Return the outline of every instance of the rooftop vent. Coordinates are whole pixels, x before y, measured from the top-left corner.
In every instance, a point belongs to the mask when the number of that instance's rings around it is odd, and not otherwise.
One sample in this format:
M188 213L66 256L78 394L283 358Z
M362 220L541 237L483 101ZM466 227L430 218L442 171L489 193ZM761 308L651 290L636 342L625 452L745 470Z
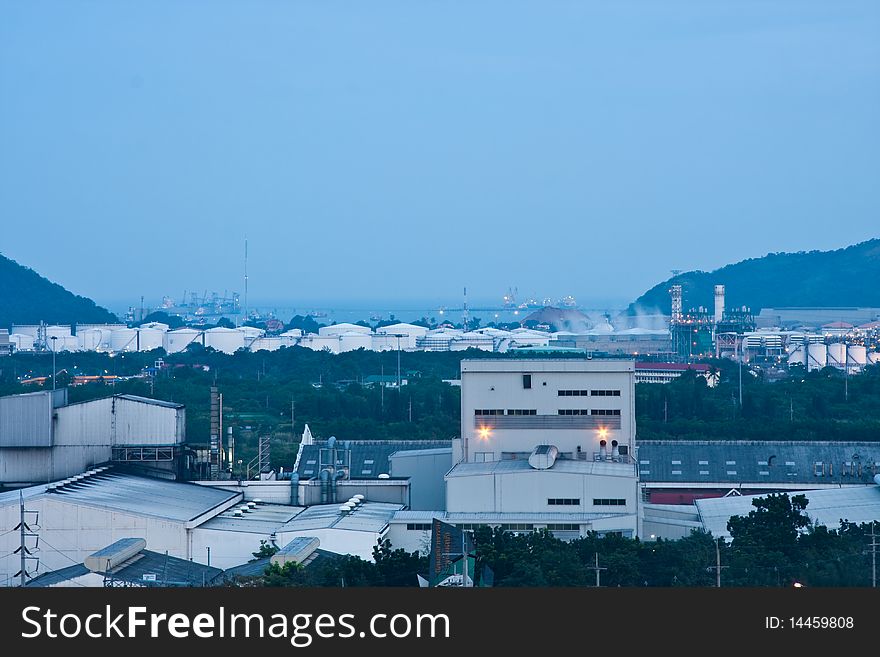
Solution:
M146 548L146 540L139 538L125 538L119 540L108 546L86 557L84 564L88 569L94 572L105 572L114 568L127 561Z
M380 479L390 479L390 475L386 473L380 473L377 478Z

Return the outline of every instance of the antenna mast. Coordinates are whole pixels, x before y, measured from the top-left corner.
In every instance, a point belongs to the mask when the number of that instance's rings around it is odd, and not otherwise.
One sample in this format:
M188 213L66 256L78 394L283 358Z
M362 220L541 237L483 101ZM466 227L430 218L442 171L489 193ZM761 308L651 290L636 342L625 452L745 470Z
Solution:
M247 269L248 255L248 243L247 236L245 236L244 249L244 309L245 313L244 322L248 321L249 314L248 301L248 273Z

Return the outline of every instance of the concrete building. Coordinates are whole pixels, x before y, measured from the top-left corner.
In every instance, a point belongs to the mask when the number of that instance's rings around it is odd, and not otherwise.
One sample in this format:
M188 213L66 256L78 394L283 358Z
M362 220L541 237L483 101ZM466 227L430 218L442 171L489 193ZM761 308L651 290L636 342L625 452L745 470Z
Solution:
M635 367L635 383L668 383L678 378L687 371L693 371L705 378L708 386L713 387L717 384L718 378L712 371L709 365L697 363L688 364L684 363L642 362L636 362Z
M410 484L408 506L411 510L437 510L446 508L446 493L444 483L444 476L452 468L452 446L429 449L399 450L389 455L391 477L408 479Z
M463 360L461 364L462 398L461 438L452 445L455 464L446 475L446 512L479 519L491 518L493 523L506 526L551 525L567 535L579 535L590 530L615 531L632 537L639 534L638 474L635 457L634 362L629 360L567 358L515 360ZM527 524L506 519L525 515L532 519Z

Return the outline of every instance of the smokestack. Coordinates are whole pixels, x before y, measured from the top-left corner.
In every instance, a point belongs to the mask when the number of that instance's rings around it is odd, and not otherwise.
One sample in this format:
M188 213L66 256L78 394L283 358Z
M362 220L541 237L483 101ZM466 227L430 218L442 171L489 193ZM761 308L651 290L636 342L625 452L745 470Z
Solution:
M714 292L715 303L714 314L714 321L716 325L722 321L725 305L725 285L714 285Z
M616 461L619 459L619 455L618 440L612 440L612 453L611 451L612 460Z
M606 440L602 439L604 440L600 440L600 460L606 460L607 458Z
M682 285L674 285L670 288L671 302L671 319L673 323L677 323L681 321L682 317Z

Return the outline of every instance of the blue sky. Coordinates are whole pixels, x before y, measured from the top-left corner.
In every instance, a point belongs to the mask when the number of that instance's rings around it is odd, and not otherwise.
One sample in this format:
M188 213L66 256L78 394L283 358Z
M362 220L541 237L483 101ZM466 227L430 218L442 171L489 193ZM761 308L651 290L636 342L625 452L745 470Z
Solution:
M526 295L627 302L676 269L709 269L766 252L837 248L880 235L880 2L739 2L629 2L249 1L53 2L0 0L0 252L79 292L105 303L208 289L241 291L243 240L249 238L250 295L254 301L458 299L465 284L473 299L496 299L513 285Z

